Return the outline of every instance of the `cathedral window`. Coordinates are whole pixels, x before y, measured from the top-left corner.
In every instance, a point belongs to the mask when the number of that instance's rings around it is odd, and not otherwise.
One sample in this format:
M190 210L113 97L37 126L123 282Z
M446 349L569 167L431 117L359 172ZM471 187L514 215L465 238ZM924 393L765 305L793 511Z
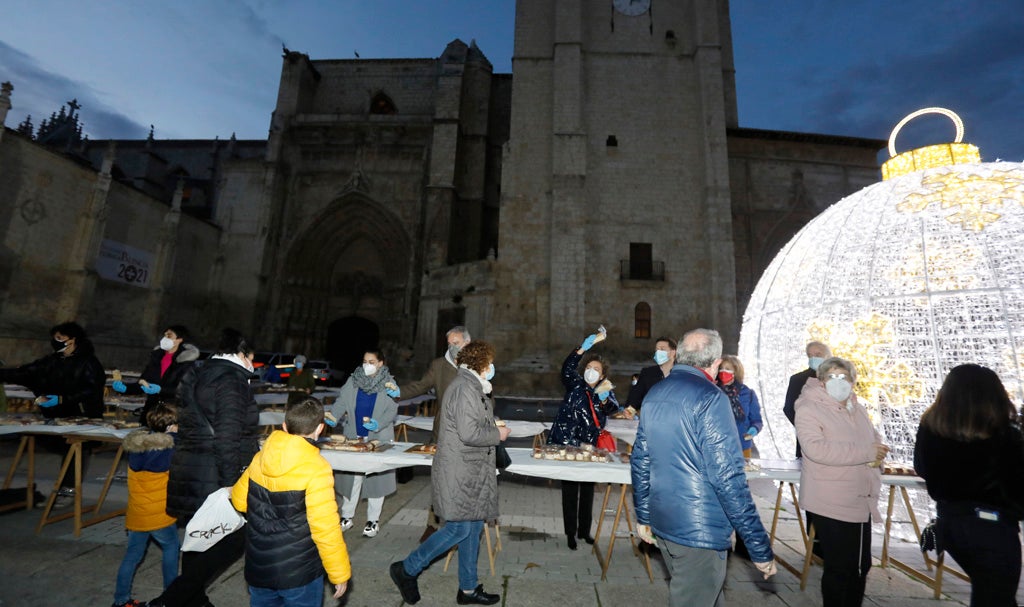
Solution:
M651 308L649 304L645 302L640 302L636 304L634 311L634 337L648 339L651 337Z
M370 109L370 114L376 114L389 115L396 114L397 110L392 100L387 95L382 92L378 92L371 100Z

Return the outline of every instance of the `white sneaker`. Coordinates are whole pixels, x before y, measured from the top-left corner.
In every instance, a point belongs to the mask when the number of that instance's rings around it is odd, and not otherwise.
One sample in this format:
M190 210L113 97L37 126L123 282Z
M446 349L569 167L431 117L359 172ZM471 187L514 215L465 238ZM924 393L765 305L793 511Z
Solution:
M352 528L353 524L352 519L348 518L341 518L341 527L342 531L346 531Z
M362 535L368 537L375 537L379 531L379 527L378 522L374 521L368 521L366 525L363 530Z

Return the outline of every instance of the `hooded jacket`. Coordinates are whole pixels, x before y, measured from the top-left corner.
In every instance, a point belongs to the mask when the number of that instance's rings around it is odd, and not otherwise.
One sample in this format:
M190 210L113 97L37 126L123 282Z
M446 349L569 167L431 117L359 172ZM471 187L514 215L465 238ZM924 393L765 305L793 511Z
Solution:
M335 494L333 470L314 445L306 438L277 430L272 433L233 488L231 498L236 509L247 514L245 576L248 584L262 588L281 589L295 588L312 582L325 570L331 584L347 582L351 576L351 565L342 533Z
M577 370L583 355L573 350L563 363L561 374L562 383L566 390L566 395L553 423L548 439L548 444L572 445L577 447L582 443L596 444L599 435L607 422L607 415L621 410L613 391L603 403ZM593 413L590 409L593 402ZM595 413L598 420L595 424Z
M128 454L128 501L125 523L128 530L141 532L154 531L175 524L176 518L166 515L167 485L170 462L174 446L174 435L167 433L156 433L142 429L133 431L126 436L123 442L125 450Z
M158 346L151 351L148 362L140 375L140 379L152 384L160 385L161 389L159 393L147 396L144 408L140 414L141 418L145 423L145 415L158 403L163 402L177 404L179 400L178 390L181 379L199 357L199 349L192 344L182 343L174 355L172 362L165 372L161 376L161 364L165 351ZM125 384L126 394L132 395L143 394L141 387L138 383Z
M876 505L881 488L881 468L867 466L877 457L875 444L881 442L880 436L872 425L864 408L851 392L850 408L830 396L821 381L816 378L809 378L795 404L796 433L802 449L802 465L800 483L800 502L806 511L844 522L859 523L882 520Z
M645 398L631 459L634 504L637 523L650 525L654 534L675 543L695 548L723 551L731 548L731 536L734 529L744 542L754 562L766 562L773 558L768 536L762 524L748 487L734 419L727 396L698 369L687 365L676 364L667 378L652 387Z
M98 418L102 417L104 408L103 395L106 378L104 368L95 355L92 343L86 339L79 339L71 356L65 356L61 353L54 353L17 368L0 370L0 381L20 384L30 388L37 396L54 395L59 396L59 404L41 409L45 418L56 418L81 416Z
M247 382L255 376L240 365L225 359L210 359L194 366L185 375L180 383L181 403L178 419L179 429L176 448L172 458L168 488L167 513L178 518L180 524L185 524L195 513L209 494L219 488L233 486L258 449L259 410Z

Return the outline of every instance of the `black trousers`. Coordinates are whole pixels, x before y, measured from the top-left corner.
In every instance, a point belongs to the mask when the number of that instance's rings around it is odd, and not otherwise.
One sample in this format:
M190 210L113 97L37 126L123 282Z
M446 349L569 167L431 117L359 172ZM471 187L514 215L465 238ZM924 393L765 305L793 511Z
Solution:
M230 566L244 556L246 530L240 530L228 535L204 552L182 552L181 565L181 574L164 591L155 601L160 601L168 607L202 607L210 603L204 589Z
M871 522L851 523L834 519L815 513L812 518L816 537L820 542L820 547L824 563L824 569L821 581L821 588L824 607L858 607L862 604L868 572L871 566Z
M1022 560L1019 527L1016 521L990 521L978 518L974 513L952 516L939 516L937 527L940 543L971 579L971 607L1013 607L1017 605L1015 597L1020 578Z
M561 481L562 507L565 534L570 537L583 536L590 537L592 521L592 513L594 494L594 482L576 482L575 481Z

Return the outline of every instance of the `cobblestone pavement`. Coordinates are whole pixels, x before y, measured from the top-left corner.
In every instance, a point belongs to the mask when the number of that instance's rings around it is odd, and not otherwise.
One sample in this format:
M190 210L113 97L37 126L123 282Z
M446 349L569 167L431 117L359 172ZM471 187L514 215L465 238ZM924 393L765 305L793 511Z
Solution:
M633 550L623 521L619 526L606 581L601 579L601 568L590 546L582 543L577 551L569 551L563 538L558 483L502 473L499 482L501 551L497 554L491 576L487 555L482 547L478 568L480 579L487 591L501 593L503 606L580 606L667 605L667 571L657 552L651 559L653 582ZM87 528L75 539L70 520L52 524L35 534L40 511L13 511L0 516L0 606L110 606L116 571L124 550L123 516ZM373 539L360 536L365 519L365 502L359 507L353 528L345 534L355 573L349 591L341 606L398 606L403 603L387 572L387 566L412 551L424 529L430 494L429 469L424 467L385 501L380 533ZM820 567L812 567L805 592L800 590L798 577L782 569L770 582L761 581L755 569L745 559L730 557L725 605L769 607L820 605ZM895 569L878 567L882 536L877 532L873 538L874 566L869 575L865 606L967 605L968 585L947 575L942 599L934 600L930 589ZM455 558L446 572L441 560L420 575L421 605L455 605L457 566ZM226 571L209 589L210 600L218 607L248 605L241 560ZM160 594L159 550L153 545L135 578L134 597L143 601ZM799 546L799 529L790 512L784 512L779 527L778 554L794 563L803 563L793 546ZM766 526L770 525L776 487L769 481L753 481L752 486ZM59 465L55 456L44 453L37 455L37 485L44 493L50 488ZM93 458L84 495L96 496L102 483L96 477L109 467L110 453L100 453ZM909 563L922 563L915 545L897 540L892 552ZM115 508L125 504L126 486L123 480L115 482L106 507ZM0 440L0 464L9 466L17 441ZM598 546L606 552L615 491ZM594 510L596 519L606 485L597 485ZM24 486L24 476L16 476L13 486ZM327 597L325 606L340 604Z

